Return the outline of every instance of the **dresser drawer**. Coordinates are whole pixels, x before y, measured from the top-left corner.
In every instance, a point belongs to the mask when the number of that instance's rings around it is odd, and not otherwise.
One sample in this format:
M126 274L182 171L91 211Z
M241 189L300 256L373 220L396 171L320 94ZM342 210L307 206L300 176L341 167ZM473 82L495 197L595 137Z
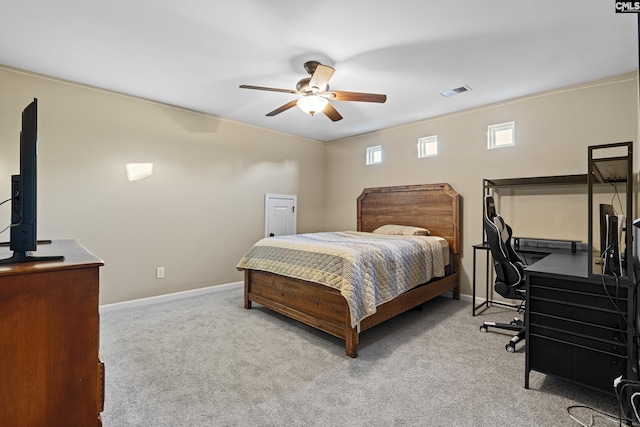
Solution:
M97 370L97 395L96 393L97 401L97 412L99 413L103 412L104 408L105 383L105 375L104 362L102 357L99 353L98 357Z

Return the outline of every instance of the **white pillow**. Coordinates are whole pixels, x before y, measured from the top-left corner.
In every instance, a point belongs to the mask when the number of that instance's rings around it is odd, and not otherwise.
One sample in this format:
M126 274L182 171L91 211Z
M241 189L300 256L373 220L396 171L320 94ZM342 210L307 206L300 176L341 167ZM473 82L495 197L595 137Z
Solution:
M391 224L387 224L380 227L373 231L373 233L381 234L394 235L419 235L426 236L430 235L430 231L428 229L419 227L411 226L407 226Z

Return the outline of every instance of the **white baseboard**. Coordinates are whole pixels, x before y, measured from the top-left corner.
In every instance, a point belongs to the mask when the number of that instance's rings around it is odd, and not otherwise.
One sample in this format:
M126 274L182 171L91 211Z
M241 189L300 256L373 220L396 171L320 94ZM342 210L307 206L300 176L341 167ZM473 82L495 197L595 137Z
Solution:
M460 294L460 300L467 302L472 302L473 299L471 295L464 294ZM477 297L476 300L478 300Z
M121 309L137 307L169 301L182 299L205 294L240 288L245 284L241 281L232 283L219 285L179 292L150 297L116 303L101 305L99 307L100 314ZM467 302L472 302L472 295L460 294L460 300ZM476 305L482 303L484 300L480 298L476 298ZM443 294L443 296L452 297L452 291Z
M232 283L213 286L185 291L144 298L116 303L101 305L99 307L100 313L104 313L117 310L142 306L186 298L206 294L240 288L245 284L241 281Z
M460 300L465 302L469 302L469 303L473 302L473 295L463 294L461 292L460 296ZM441 296L452 298L453 294L452 290L447 292L443 293ZM478 305L484 302L484 298L476 297L476 299L475 304Z

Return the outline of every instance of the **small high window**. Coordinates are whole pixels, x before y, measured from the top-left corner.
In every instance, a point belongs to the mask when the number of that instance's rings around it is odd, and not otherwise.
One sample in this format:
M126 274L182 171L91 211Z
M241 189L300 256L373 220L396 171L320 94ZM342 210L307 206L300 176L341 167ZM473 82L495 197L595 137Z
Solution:
M515 145L515 121L491 125L488 128L488 149L500 148Z
M433 136L423 137L418 139L417 150L418 148L418 158L424 158L428 157L437 156L438 152L437 135L431 135Z
M382 162L382 147L380 146L373 146L367 148L367 152L366 163L368 165L378 164Z

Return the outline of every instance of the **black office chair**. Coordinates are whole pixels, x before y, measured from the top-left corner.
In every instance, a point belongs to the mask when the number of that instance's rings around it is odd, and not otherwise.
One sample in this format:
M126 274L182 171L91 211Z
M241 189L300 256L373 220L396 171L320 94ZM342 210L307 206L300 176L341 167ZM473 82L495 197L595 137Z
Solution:
M494 262L496 277L494 288L496 292L505 298L523 300L518 309L518 313L523 313L525 308L525 285L524 264L514 250L511 244L512 230L496 212L493 196L485 196L485 204L483 225L487 240ZM515 352L516 344L525 338L525 323L516 317L509 323L484 322L480 328L481 332L487 332L490 327L518 332L505 347L508 352Z

